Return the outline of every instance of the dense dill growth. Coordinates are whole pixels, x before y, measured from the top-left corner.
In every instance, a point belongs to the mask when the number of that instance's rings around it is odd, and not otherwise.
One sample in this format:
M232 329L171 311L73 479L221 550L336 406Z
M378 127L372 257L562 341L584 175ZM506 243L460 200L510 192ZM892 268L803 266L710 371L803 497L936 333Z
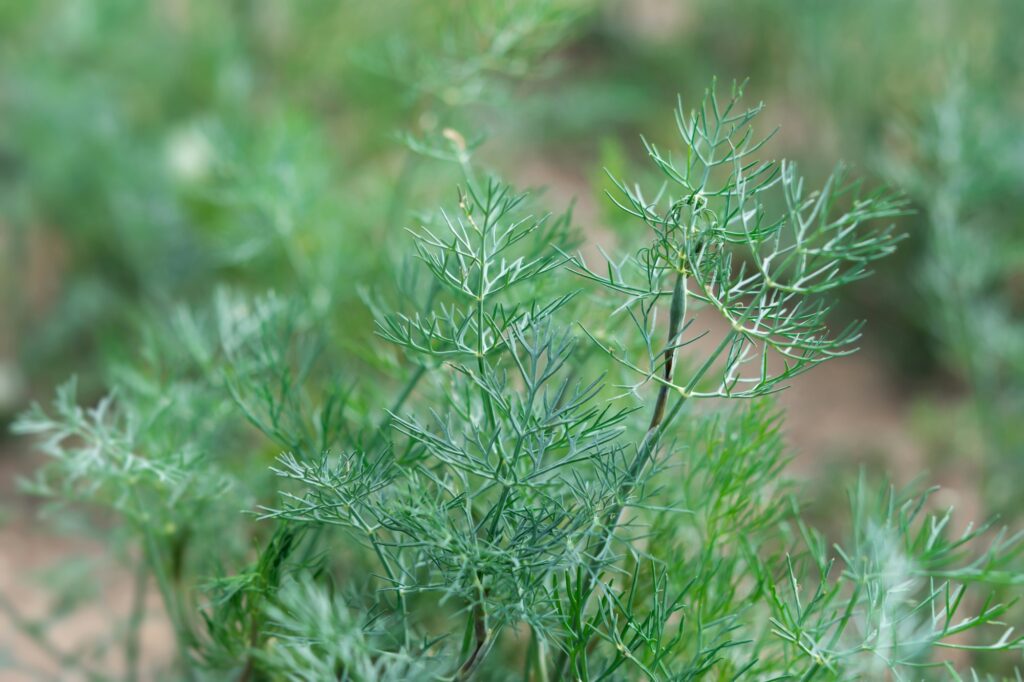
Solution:
M861 324L834 326L835 290L864 278L901 240L890 221L905 212L903 199L886 191L866 192L840 168L813 192L788 161L761 160L766 142L752 127L762 107L746 108L738 85L724 98L711 87L695 111L677 110L678 148L670 153L643 142L663 181L650 188L616 179L612 200L635 225L626 255L588 263L571 212L551 216L535 198L480 170L457 132L443 136L463 176L452 202L412 226L392 290L363 293L376 326L370 349L352 350L332 337L334 322L353 313L326 305L311 286L296 296L243 297L221 292L208 312L183 312L157 326L141 367L121 373L116 391L92 410L77 407L73 383L60 391L51 416L37 408L21 418L17 430L40 436L52 460L35 484L36 493L105 507L123 519L125 543L142 555L141 572L154 577L177 639L174 679L207 680L915 680L956 673L955 649L1019 658L1022 639L1001 621L1012 605L1022 538L986 525L959 533L922 493L860 483L850 494L850 524L826 536L810 526L783 471L788 458L771 396L797 375L855 350ZM332 291L327 301L356 300Z

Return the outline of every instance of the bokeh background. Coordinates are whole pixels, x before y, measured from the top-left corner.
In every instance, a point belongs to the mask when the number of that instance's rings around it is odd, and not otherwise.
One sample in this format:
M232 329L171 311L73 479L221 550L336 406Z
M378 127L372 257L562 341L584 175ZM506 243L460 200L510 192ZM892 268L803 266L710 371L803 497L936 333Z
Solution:
M841 158L871 185L892 184L906 191L914 212L899 222L908 237L898 255L846 295L842 314L869 320L862 353L812 371L783 395L794 474L809 481L826 524L830 497L863 468L903 482L922 476L943 486L940 501L956 505L964 519L999 515L1013 526L1024 516L1024 104L1024 4L1018 0L521 0L409 2L227 0L0 0L0 592L18 603L18 618L45 620L85 647L107 610L128 608L126 578L107 563L105 545L19 491L16 481L39 465L29 443L6 433L13 417L74 373L83 402L101 397L110 367L137 353L141 329L179 303L207 303L217 286L300 293L318 307L344 310L337 332L359 342L371 316L355 292L387 278L396 238L425 209L452 195L458 170L429 156L437 140L455 134L477 147L477 160L522 186L547 187L544 201L556 209L576 201L576 221L589 238L612 249L628 224L602 195L609 184L603 169L634 178L647 173L639 134L669 144L675 98L696 99L709 83L748 79L747 100L768 103L761 125L781 126L769 151L796 160L811 180L823 178ZM48 659L8 615L0 615L0 655ZM160 658L165 632L157 618L145 630L146 655ZM96 593L106 595L101 606L78 604Z

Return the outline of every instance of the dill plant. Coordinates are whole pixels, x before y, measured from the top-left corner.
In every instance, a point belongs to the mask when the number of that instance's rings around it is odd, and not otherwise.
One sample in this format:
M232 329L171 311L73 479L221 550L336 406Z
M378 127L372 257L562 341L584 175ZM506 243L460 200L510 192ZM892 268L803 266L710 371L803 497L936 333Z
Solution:
M770 396L796 375L854 350L861 326L830 327L834 290L869 275L872 262L891 254L900 239L888 223L905 210L898 195L864 191L840 169L818 190L810 191L791 163L760 160L764 143L751 127L761 107L746 108L738 86L725 97L711 89L693 111L677 109L678 152L644 143L661 180L650 187L616 180L612 199L635 223L636 248L625 256L583 257L571 214L547 215L533 198L478 170L460 133L414 142L418 150L459 162L465 176L452 206L423 217L410 232L412 254L396 267L394 289L362 295L376 319L375 341L353 347L334 338L332 320L352 314L297 298L220 295L211 310L158 321L140 367L121 372L114 395L90 410L77 406L72 385L60 392L51 414L36 408L18 421L18 431L39 436L52 459L34 484L40 494L107 507L118 515L142 559L139 574L157 585L180 652L167 676L177 679L527 679L531 680L858 679L957 678L955 649L1018 660L1021 641L1001 619L1009 607L985 595L1020 584L1019 537L985 526L954 533L948 511L933 511L928 492L903 492L862 483L850 493L850 525L844 538L828 538L806 525L783 473L786 456Z

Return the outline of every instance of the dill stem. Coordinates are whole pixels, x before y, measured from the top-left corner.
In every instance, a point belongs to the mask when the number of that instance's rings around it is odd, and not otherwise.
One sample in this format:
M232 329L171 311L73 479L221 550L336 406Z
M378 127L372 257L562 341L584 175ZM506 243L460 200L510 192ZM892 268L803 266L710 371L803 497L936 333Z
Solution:
M186 619L184 605L182 601L183 591L180 584L173 584L168 577L162 554L151 524L142 522L138 525L142 533L142 545L144 560L148 563L156 582L168 617L175 632L175 640L185 679L190 681L195 679L188 648L193 639ZM139 510L146 509L137 491L134 499Z
M387 411L385 416L377 428L371 445L379 444L384 434L398 412L404 405L426 373L429 368L424 364L420 364L408 380L400 393ZM435 281L431 286L427 299L427 308L431 306L440 289L440 285Z
M456 679L461 680L469 679L479 666L486 654L490 640L486 622L486 611L482 601L474 606L471 615L475 645L466 660L459 668Z
M145 558L141 557L136 568L130 618L127 629L125 644L125 656L126 678L129 682L134 682L139 679L140 649L140 633L142 621L145 617L146 601L146 591L148 580L148 569Z
M473 606L470 617L475 644L467 658L460 666L456 675L458 680L468 679L479 665L484 655L489 639L486 611L482 589L478 602ZM477 366L482 380L486 368L483 349L484 339L484 306L486 279L486 236L490 214L484 215L484 224L480 229L480 246L479 259L480 275L479 290L476 297L475 311L477 328L476 351ZM493 425L495 421L491 399L486 389L481 386L480 390L485 412L484 416L488 423ZM503 489L499 504L504 505L508 491L507 486ZM480 581L480 575L478 570L475 578ZM492 532L496 524L496 518L492 527Z
M392 405L387 411L385 417L376 428L376 432L371 443L371 450L374 445L379 444L383 438L394 417L403 406L427 371L427 366L420 364L406 383L401 392Z
M395 576L395 573L381 548L381 544L375 533L367 533L373 549L384 570L389 581L396 585L396 602L402 618L403 638L403 645L408 648L410 644L409 635L409 624L408 607L404 592L404 581L400 582Z
M180 590L171 585L163 565L161 554L155 538L149 526L143 523L144 547L145 553L154 575L169 619L176 634L175 638L181 663L187 680L195 679L188 650L188 644L192 639L191 634L184 619L183 606L180 601Z
M625 502L656 449L661 436L678 415L688 400L690 392L728 345L735 337L736 331L726 334L707 360L696 372L670 410L666 411L668 394L672 386L673 367L678 338L684 322L687 295L685 278L680 270L677 274L670 306L669 334L664 363L664 382L660 385L649 427L618 491L618 501L606 514L597 546L586 567L586 584L583 590L584 609L598 583L600 567L614 537L614 533L620 522ZM556 679L560 680L564 678L569 661L568 653L563 649L555 666Z

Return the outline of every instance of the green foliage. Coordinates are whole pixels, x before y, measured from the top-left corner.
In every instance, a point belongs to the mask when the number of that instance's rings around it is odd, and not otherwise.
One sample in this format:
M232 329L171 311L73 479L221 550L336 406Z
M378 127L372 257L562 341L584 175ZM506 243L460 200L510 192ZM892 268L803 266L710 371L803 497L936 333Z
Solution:
M947 394L925 409L938 451L979 479L981 515L999 509L1018 527L1021 429L1020 226L1020 3L1013 0L869 0L859 3L522 0L376 3L55 0L0 5L0 416L74 367L81 374L15 424L49 459L22 487L43 501L46 519L103 542L108 554L43 573L52 608L40 616L0 593L0 612L50 658L59 679L620 679L1020 679L1021 536L992 522L970 527L931 490L856 483L845 506L832 499L832 471L807 489L787 479L782 419L770 396L819 363L854 352L863 328L839 323L852 309L869 316L896 365L921 369L932 355L967 391L951 410ZM62 619L106 598L99 579L133 575L131 612L108 616L96 638L80 648L63 642ZM664 117L664 93L715 74L747 76L778 109L743 106L738 87ZM581 231L571 211L548 211L597 154L609 173L591 184L611 195ZM174 640L166 660L146 657L142 634L149 591L157 591ZM910 196L867 190L832 160L838 155L867 163ZM484 167L514 178L552 178L554 198L517 190ZM0 665L46 675L15 649L0 652ZM753 122L778 113L782 135L757 135ZM806 182L790 161L769 161L780 150L799 156ZM638 128L671 144L631 143ZM803 512L804 501L827 510L827 520Z
M782 472L786 460L777 413L766 396L822 362L852 352L861 325L834 327L834 291L866 276L900 239L885 221L904 213L899 196L863 190L838 171L818 191L808 191L791 163L760 160L764 140L751 127L762 107L744 108L738 86L726 98L708 90L695 111L678 110L678 152L645 146L664 182L652 188L617 180L614 200L632 222L633 252L588 266L570 212L552 217L533 196L480 171L460 134L413 146L459 162L463 176L455 204L421 219L390 286L364 294L377 334L335 334L354 317L352 293L314 294L324 271L308 270L313 289L256 299L221 293L209 310L154 321L145 364L118 372L115 393L90 410L77 406L72 384L60 391L51 415L36 408L15 428L41 437L51 460L35 487L36 492L111 510L136 553L139 573L156 581L179 651L167 675L187 679L582 679L925 679L970 663L946 655L952 649L972 651L1006 670L1018 660L1022 642L1001 622L1012 603L992 596L1020 584L1020 537L988 526L955 534L949 512L932 512L926 494L856 488L843 537L828 538L808 525ZM302 212L278 237L283 245L301 243ZM266 197L246 180L239 185L254 202ZM60 657L67 669L89 662Z

